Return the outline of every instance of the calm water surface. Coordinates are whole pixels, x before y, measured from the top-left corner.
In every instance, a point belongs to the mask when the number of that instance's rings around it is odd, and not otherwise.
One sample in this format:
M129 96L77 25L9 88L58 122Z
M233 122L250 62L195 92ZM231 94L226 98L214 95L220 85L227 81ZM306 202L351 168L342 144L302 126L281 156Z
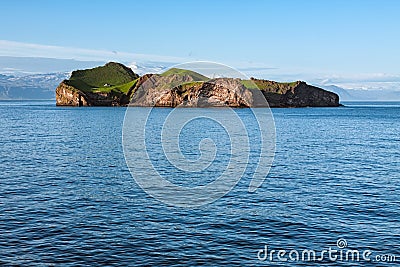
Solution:
M318 251L331 247L337 250L337 239L344 238L347 242L347 248L372 251L372 257L382 254L395 254L400 259L400 103L393 102L377 103L345 103L346 107L326 108L273 109L278 139L274 163L264 185L254 193L246 192L251 178L246 175L230 193L212 204L195 209L170 208L147 195L133 180L126 165L121 146L122 124L126 108L61 108L48 101L0 101L0 241L0 265L11 266L270 266L278 265L303 266L319 265L332 266L396 266L396 263L334 262L325 261L318 263L299 261L285 262L257 260L257 252L266 245L271 249L312 249ZM182 142L190 144L191 138L187 139Z

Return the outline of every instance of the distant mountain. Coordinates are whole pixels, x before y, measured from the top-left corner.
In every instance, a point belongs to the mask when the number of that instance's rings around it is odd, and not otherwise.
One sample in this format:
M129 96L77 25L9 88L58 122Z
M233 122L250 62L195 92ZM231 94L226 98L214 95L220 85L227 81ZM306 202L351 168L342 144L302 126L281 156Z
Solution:
M324 89L335 93L338 94L341 101L350 101L354 100L354 98L346 89L333 85L329 85L323 86L325 85L320 85L318 86Z
M122 63L127 65L127 67L131 68L134 72L140 75L142 75L150 73L160 73L176 64L175 63L157 62L147 61L149 62L136 62L132 63L122 62Z
M335 93L339 95L341 101L400 101L400 91L390 90L377 90L349 89L345 89L335 85L317 85L320 87Z
M54 88L63 80L68 78L72 70L76 69L89 68L103 63L104 62L92 61L82 61L71 59L39 58L35 57L20 57L0 56L0 99L54 99L55 97Z
M22 77L10 75L6 75L0 74L0 99L54 99L55 95L54 90L61 81L68 78L70 74L67 71L62 73L37 74L22 76Z

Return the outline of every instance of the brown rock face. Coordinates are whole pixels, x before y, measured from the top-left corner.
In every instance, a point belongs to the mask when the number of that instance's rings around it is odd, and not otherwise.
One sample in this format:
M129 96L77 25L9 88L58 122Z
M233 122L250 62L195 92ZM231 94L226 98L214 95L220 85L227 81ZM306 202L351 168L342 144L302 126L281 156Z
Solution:
M193 82L193 78L189 76L185 75L172 75L164 77L159 75L152 75L146 77L138 82L134 92L131 100L130 105L135 106L158 106L169 107L176 106L174 101L179 101L179 96L174 94L176 88L175 87L180 85L183 83Z
M66 83L62 82L56 89L56 105L59 106L88 106L88 101L87 103L86 97L84 93L71 86L67 85Z
M252 106L253 102L252 92L243 86L239 79L223 78L215 79L205 82L196 82L189 76L185 76L173 75L165 77L154 75L140 86L134 94L130 105L135 106L175 107L179 106L186 107L221 107L225 106L236 107L248 107Z
M297 82L297 85L291 88L280 93L277 93L266 90L262 90L262 92L271 107L335 107L340 106L339 102L339 98L337 94L324 90L320 88L308 85L303 82Z
M193 104L198 107L209 106L219 106L242 107L249 107L253 106L253 95L251 91L243 86L240 79L222 78L214 79L204 83L202 87L197 91L195 91Z
M126 106L129 102L129 96L121 93L119 94L114 92L106 93L100 93L85 92L74 87L69 85L67 81L63 81L56 89L56 105L59 106L122 106Z

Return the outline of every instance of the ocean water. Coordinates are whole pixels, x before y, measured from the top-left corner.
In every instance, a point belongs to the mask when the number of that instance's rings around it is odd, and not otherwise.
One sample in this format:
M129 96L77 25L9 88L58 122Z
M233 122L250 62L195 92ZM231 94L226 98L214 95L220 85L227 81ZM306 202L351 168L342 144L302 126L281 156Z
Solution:
M85 108L56 107L53 101L0 101L0 266L11 266L320 266L396 266L400 261L400 102L347 102L344 107L327 108L273 109L276 131L276 154L271 170L261 188L251 194L247 190L251 178L245 175L230 193L210 204L194 209L171 207L147 195L136 183L132 177L125 161L122 146L122 125L126 109L101 107ZM349 249L362 253L369 249L371 261L344 259L333 260L326 257L316 262L298 259L285 255L287 261L279 260L276 253L269 259L271 250L299 251L313 250L319 253L330 248L346 253ZM188 152L205 136L185 134L181 144ZM201 129L213 127L212 123L205 125L200 122L188 130L201 133ZM219 157L229 153L223 144ZM182 175L178 172L170 178L179 180ZM154 149L151 153L156 156L161 150ZM267 245L268 258L263 259ZM225 136L223 132L212 137ZM397 263L393 262L393 256L397 256ZM199 154L187 155L196 158ZM201 180L191 181L201 184Z

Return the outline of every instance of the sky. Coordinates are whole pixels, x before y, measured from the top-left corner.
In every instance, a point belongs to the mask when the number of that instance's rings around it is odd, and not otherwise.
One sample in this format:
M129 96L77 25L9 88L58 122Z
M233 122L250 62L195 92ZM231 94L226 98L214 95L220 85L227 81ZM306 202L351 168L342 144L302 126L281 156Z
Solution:
M178 63L197 60L208 60L254 71L254 76L282 80L302 79L320 83L333 83L356 87L397 88L400 84L400 37L399 33L400 19L400 1L390 0L304 1L250 1L173 1L110 1L70 0L66 1L26 0L1 0L0 5L0 56L35 56L57 58L71 58L81 60L115 59L119 61L161 61Z

